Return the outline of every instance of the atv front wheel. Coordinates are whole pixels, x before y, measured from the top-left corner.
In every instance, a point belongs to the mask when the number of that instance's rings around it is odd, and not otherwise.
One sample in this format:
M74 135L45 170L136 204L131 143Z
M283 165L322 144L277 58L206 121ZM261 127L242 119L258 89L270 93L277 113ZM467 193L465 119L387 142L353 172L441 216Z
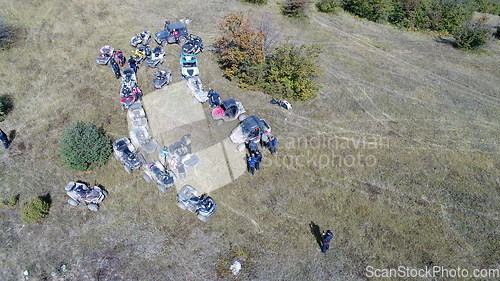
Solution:
M209 217L204 216L200 214L197 215L198 219L199 219L204 222L207 222L209 218Z
M98 205L94 203L91 203L87 205L88 209L92 211L97 211L99 210L99 206Z
M182 46L183 45L187 42L187 38L184 36L180 37L178 39L179 46L180 45Z
M144 180L148 182L152 182L152 180L150 176L146 174L145 173L143 177L144 179Z
M128 166L125 165L124 168L127 173L132 174L132 169Z
M79 204L79 202L71 198L68 198L67 200L70 205L74 206L78 206Z
M167 187L163 186L165 185L158 184L157 186L159 190L163 193L166 193L167 191Z
M177 206L183 210L186 210L187 208L187 206L181 202L179 201L177 201Z

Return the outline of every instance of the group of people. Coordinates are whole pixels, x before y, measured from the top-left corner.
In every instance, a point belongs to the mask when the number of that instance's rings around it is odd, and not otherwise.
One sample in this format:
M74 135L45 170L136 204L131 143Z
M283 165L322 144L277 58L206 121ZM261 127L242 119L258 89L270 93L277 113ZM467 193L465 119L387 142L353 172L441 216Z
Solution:
M246 144L249 153L247 155L247 171L254 175L256 170L260 170L260 164L262 160L262 153L259 149L258 145L252 141L248 141ZM260 139L260 143L262 148L268 149L273 156L275 154L277 149L278 140L274 135L263 134Z

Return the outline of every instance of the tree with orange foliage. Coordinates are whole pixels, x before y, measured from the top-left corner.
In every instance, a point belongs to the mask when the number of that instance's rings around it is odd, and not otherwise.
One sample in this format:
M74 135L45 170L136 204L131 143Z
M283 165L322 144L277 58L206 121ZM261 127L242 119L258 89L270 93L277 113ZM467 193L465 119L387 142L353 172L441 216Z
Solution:
M219 29L222 33L221 37L216 39L216 45L219 55L219 62L227 78L232 79L236 77L244 80L247 74L247 70L251 67L259 64L263 62L265 56L264 49L264 41L265 35L263 31L259 29L253 29L250 25L250 19L243 16L241 12L239 13L229 14L223 17L222 21L219 25Z

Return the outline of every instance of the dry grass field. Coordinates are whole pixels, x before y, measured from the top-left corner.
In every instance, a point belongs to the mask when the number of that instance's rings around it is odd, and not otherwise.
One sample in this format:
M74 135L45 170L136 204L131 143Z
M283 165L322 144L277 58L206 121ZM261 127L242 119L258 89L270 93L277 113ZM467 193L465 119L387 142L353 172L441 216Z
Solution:
M294 20L280 15L279 1L270 1L266 6L254 6L237 0L141 1L58 0L36 1L0 0L0 14L7 22L26 29L26 37L12 48L0 52L0 96L10 95L14 103L14 110L0 126L6 132L16 131L10 150L0 150L0 199L19 193L21 202L37 196L50 195L51 207L48 219L40 224L25 224L20 219L18 208L0 208L0 280L23 280L23 270L29 269L31 280L222 280L217 264L239 249L249 255L237 280L365 280L365 267L392 268L402 265L417 268L434 265L452 268L498 268L500 256L499 227L499 162L500 42L494 40L480 52L462 52L436 40L434 35L411 32L358 19L346 14L335 16L318 13L312 5L306 20ZM215 215L207 224L175 206L175 193L162 194L136 171L131 176L113 159L100 169L84 173L76 173L62 166L58 153L58 138L64 128L76 120L91 121L100 126L114 139L128 135L126 116L120 109L118 98L119 84L109 68L95 66L95 56L102 45L109 44L130 54L129 40L132 35L145 29L155 32L161 29L165 19L190 19L189 30L205 39L206 51L200 55L200 72L204 85L218 90L225 97L234 97L242 101L247 110L265 118L281 141L277 156L264 155L263 168L254 176L247 174L210 194L219 205ZM320 61L322 91L316 100L293 104L293 110L287 111L269 103L270 97L258 92L248 92L223 77L210 46L218 35L217 22L225 14L242 10L257 24L262 21L277 34L277 41L324 45ZM110 193L98 213L67 205L63 188L69 181L78 179L103 185ZM330 250L325 256L321 254L310 226L311 221L323 229L331 228L335 236ZM167 47L167 67L173 70L174 81L180 81L177 45ZM147 96L153 71L142 67L138 82ZM69 271L54 278L49 274L62 264L69 264Z

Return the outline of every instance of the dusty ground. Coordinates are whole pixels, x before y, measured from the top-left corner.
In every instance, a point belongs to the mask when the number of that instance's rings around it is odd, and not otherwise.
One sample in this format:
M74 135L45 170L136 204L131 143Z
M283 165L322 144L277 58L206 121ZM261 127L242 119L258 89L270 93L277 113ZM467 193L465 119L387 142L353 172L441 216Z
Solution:
M436 40L433 35L410 32L357 19L345 14L334 16L319 14L312 8L306 21L296 21L280 16L278 0L258 7L230 0L176 2L172 1L49 1L0 1L1 13L8 20L25 28L27 37L14 48L0 53L0 95L11 95L15 106L11 115L0 126L5 131L15 131L16 136L10 151L0 151L0 198L20 193L22 202L30 197L50 194L52 206L48 218L43 224L24 224L20 220L17 208L0 208L0 280L21 280L24 269L30 269L32 280L50 279L49 273L62 263L70 264L70 269L60 280L178 280L217 279L217 263L235 249L245 249L251 254L240 279L269 280L333 280L364 279L366 266L382 267L439 265L446 267L487 268L498 267L499 256L498 229L499 207L498 170L500 46L497 39L481 52L464 53ZM200 58L201 77L205 86L215 88L225 97L232 96L243 102L248 111L266 118L282 141L277 157L264 156L263 168L254 178L246 173L227 185L210 193L219 206L216 215L206 224L176 206L172 194L161 194L154 186L146 184L138 172L128 176L113 159L104 167L88 173L76 173L62 167L58 154L57 140L63 129L75 120L91 121L103 127L113 139L129 135L125 115L120 111L118 97L119 85L108 68L95 66L94 59L101 45L110 44L129 52L129 37L144 29L159 31L166 16L174 21L183 17L193 19L189 29L204 38L207 49ZM323 87L319 98L308 102L293 104L294 109L288 112L268 103L270 97L258 92L248 92L223 77L210 46L217 35L216 23L226 13L242 10L256 23L262 20L278 34L278 42L319 43L325 47L319 64L324 74L319 81ZM110 193L98 214L69 206L62 191L67 182L76 179L102 184ZM321 255L310 226L312 221L321 229L330 228L336 234L331 251L325 256ZM138 77L147 99L152 70L142 68ZM178 48L167 48L167 68L178 69ZM213 136L225 136L233 126L227 126L218 131L212 131ZM174 71L174 81L181 81L179 74ZM214 137L212 145L220 142Z

